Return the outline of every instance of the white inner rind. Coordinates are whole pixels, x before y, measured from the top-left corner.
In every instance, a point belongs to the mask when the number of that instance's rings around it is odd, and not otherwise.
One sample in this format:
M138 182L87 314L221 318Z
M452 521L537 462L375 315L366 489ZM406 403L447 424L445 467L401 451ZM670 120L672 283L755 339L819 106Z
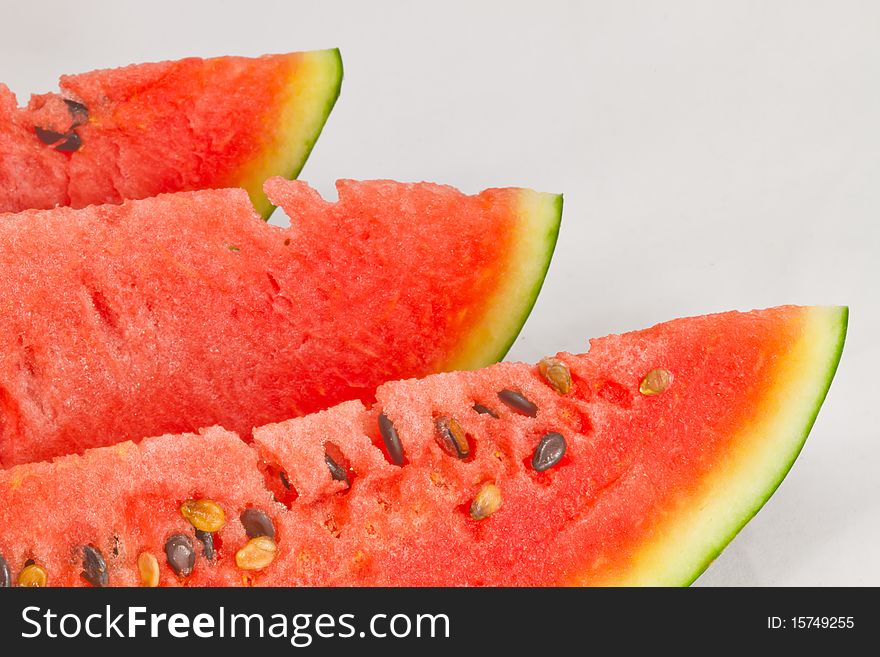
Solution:
M706 478L702 490L689 505L677 511L673 520L655 528L653 541L639 552L632 567L619 580L608 583L626 586L680 586L692 583L748 521L757 513L783 480L800 452L827 392L839 361L847 326L847 309L843 307L811 307L804 310L806 314L800 339L779 365L776 384L767 396L764 409L756 409L755 419L736 436L735 443L744 447L736 450Z

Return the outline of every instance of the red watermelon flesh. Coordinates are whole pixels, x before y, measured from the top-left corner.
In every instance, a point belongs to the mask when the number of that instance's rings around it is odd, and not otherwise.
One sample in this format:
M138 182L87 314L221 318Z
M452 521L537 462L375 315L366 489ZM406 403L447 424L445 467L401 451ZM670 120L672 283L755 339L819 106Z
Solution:
M587 355L557 354L572 383L561 393L558 376L547 378L539 366L505 362L479 371L441 374L382 385L370 410L355 400L316 414L256 429L254 446L244 446L217 428L200 437L166 437L92 451L51 464L23 465L0 473L0 492L10 503L0 510L0 549L15 575L30 558L46 570L50 584L82 584L79 545L118 546L119 556L107 556L111 584L129 584L137 578L136 555L145 550L160 556L169 534L189 531L177 508L186 500L210 495L225 509L227 521L215 562L199 558L192 576L177 579L161 558L162 583L277 585L515 585L686 584L693 580L776 489L800 450L833 378L846 330L846 308L782 307L748 313L729 313L673 321L646 330L592 341ZM275 559L259 570L242 570L235 556L248 543L238 514L250 504L270 515L276 539ZM436 418L454 417L467 434L467 458L440 446ZM536 448L551 431L565 436L566 452L541 473L532 465ZM403 449L402 465L394 464L376 419L381 413L391 420ZM502 390L513 390L535 405L534 417L517 411L498 397ZM284 504L269 502L257 473L282 497ZM122 516L130 507L153 509L148 518ZM485 517L476 521L471 514L479 497ZM487 484L496 487L495 505L486 502ZM46 532L31 519L50 518Z
M262 191L262 182L271 176L297 177L338 96L343 71L338 49L249 58L240 57L196 58L137 65L61 77L60 92L33 96L26 107L19 109L14 94L0 83L0 213L67 205L75 207L148 197L165 192L236 186L247 188L259 212L266 215L272 208Z
M376 386L387 380L464 367L479 367L501 359L529 313L549 263L560 221L561 197L519 189L493 189L469 197L448 186L386 182L339 181L339 202L327 203L304 183L274 179L265 188L293 219L290 229L271 226L258 219L243 190L204 190L76 210L65 208L0 216L0 290L4 291L0 328L8 345L0 353L0 462L5 466L48 458L114 442L220 424L247 436L254 426L311 412L352 398L371 399Z

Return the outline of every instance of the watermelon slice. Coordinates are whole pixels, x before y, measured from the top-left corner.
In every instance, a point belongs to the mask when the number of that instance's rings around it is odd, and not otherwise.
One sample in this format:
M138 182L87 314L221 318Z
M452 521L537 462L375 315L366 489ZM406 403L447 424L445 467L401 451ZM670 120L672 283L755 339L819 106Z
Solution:
M49 458L115 442L218 424L248 436L254 426L315 411L349 399L370 400L381 382L455 368L477 368L502 358L530 311L552 255L561 216L561 197L522 189L490 189L472 197L440 185L339 181L339 202L326 202L306 184L277 179L267 181L266 191L293 219L289 229L268 225L257 217L244 191L228 189L178 193L143 200L79 209L61 208L0 216L0 330L7 340L0 354L0 461L4 466Z
M678 320L633 333L594 340L586 355L560 354L535 366L505 362L480 371L443 374L382 385L370 410L355 400L319 413L256 429L252 446L217 428L186 436L163 436L0 472L0 549L14 581L81 586L103 574L109 584L388 585L529 585L686 584L692 581L773 493L799 453L833 378L846 332L847 309L832 307L782 307L748 313L730 313Z
M343 70L338 49L249 58L225 57L144 64L61 77L60 92L33 96L26 108L17 109L14 93L0 83L0 213L67 205L75 207L149 197L164 192L238 186L246 188L259 212L267 217L273 208L262 191L263 181L272 176L297 177L338 96Z

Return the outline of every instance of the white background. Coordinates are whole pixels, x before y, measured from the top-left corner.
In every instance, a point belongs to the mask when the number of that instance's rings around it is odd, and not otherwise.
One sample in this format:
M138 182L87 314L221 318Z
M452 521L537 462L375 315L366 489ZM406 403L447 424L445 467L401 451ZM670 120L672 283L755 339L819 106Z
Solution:
M342 95L302 175L329 197L336 177L430 180L454 184L471 193L487 186L519 185L566 194L560 243L544 291L510 358L530 360L557 350L583 351L588 337L644 327L677 316L790 303L851 305L850 330L841 368L805 450L777 493L699 581L715 585L880 585L880 318L877 289L880 277L880 2L724 2L349 2L44 1L0 3L0 77L25 101L27 94L55 89L57 74L184 56L247 55L340 46L346 72Z

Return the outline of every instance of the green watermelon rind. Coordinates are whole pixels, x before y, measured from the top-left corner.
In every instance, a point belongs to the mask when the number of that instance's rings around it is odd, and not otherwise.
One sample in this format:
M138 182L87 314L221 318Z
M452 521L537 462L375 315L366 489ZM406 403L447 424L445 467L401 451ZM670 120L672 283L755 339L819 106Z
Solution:
M476 370L503 360L520 333L536 302L548 272L556 246L562 219L563 195L537 192L521 188L518 199L520 207L515 209L518 219L512 253L510 254L507 272L492 298L486 299L484 316L469 332L461 337L457 346L444 361L435 367L433 371Z
M835 327L838 334L836 345L828 354L827 368L824 375L817 374L817 379L825 376L814 404L807 415L803 417L803 425L799 432L800 436L787 460L782 461L777 476L761 497L755 500L753 504L740 519L732 532L720 539L715 549L707 553L705 557L681 583L682 586L689 586L706 570L750 520L754 518L780 486L800 454L812 429L827 395L839 365L843 351L848 325L849 308L844 306L835 309L837 313Z
M306 118L313 123L314 128L304 136L296 133L292 135L282 133L272 147L275 152L251 164L254 170L246 173L241 184L248 192L256 211L264 220L268 220L276 208L263 193L263 183L272 176L280 175L290 179L296 179L302 171L312 152L340 95L344 74L342 58L339 47L322 51L313 51L303 54L316 60L309 63L319 67L328 85L322 88L323 104L317 108L312 109L312 113ZM282 164L286 154L293 150L300 150L300 156L292 161L292 165L284 168ZM282 111L289 108L285 105Z

